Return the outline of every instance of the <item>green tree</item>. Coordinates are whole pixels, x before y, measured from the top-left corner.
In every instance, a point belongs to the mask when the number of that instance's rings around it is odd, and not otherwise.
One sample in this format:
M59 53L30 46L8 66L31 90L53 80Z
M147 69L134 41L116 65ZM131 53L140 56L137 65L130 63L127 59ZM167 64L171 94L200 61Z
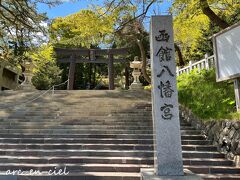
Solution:
M48 89L54 85L59 84L61 81L61 75L62 71L59 68L56 63L56 59L54 57L54 52L53 48L51 44L47 45L45 45L41 46L38 50L33 53L30 54L30 58L32 59L35 66L34 73L34 75L32 81L35 87L40 90L47 89Z
M113 33L114 25L116 18L112 15L102 14L100 17L101 12L101 8L95 7L95 11L91 10L82 10L78 12L65 17L59 18L54 19L51 24L50 29L50 38L55 47L61 47L70 48L74 47L79 48L97 48L101 45L106 44L110 41ZM77 64L76 71L76 79L74 87L76 89L85 89L85 88L89 82L92 86L92 89L96 85L99 75L102 74L107 73L107 67L103 65L105 67L101 69L98 65L92 64ZM66 78L68 73L67 64L61 64L60 66L63 70L63 77ZM104 72L99 72L103 70Z
M146 81L150 83L150 78L148 74L147 75L146 62L146 52L149 50L143 44L143 39L144 39L148 38L148 34L145 33L141 34L141 32L143 32L138 24L142 24L147 21L149 21L148 16L147 16L152 6L157 3L161 3L164 1L162 0L146 0L142 1L134 0L136 1L128 0L130 1L114 0L106 0L105 6L108 7L107 10L111 12L116 8L122 6L131 6L132 8L132 12L130 13L121 20L116 28L115 33L119 33L120 32L125 31L131 27L133 31L129 31L132 35L130 36L135 37L135 41L134 42L132 42L137 44L140 51L140 55L143 62L143 67L142 72L144 77ZM183 61L181 49L179 47L177 43L175 43L175 50L176 50L180 65L184 65L184 61ZM128 35L123 37L129 39L129 33ZM138 33L137 37L136 33Z
M22 56L26 52L30 45L34 34L38 32L44 32L44 28L41 26L41 22L46 19L45 15L37 13L36 6L36 2L33 2L25 0L16 1L14 0L1 0L0 3L0 42L1 56L5 58L14 59L16 58L11 58L13 54L16 57Z
M147 31L145 29L142 22L137 19L133 21L132 21L127 24L116 33L116 36L115 40L117 45L121 47L125 47L129 49L129 53L131 53L130 59L131 61L135 58L133 57L136 56L140 57L141 61L143 62L142 71L143 76L147 83L151 83L151 79L147 71L147 53L149 50L149 35Z
M108 15L106 14L101 16L97 13L92 10L82 10L78 12L65 17L61 17L54 19L51 25L50 31L52 40L56 46L79 47L86 47L90 48L92 46L97 46L107 41L110 37L113 32L116 19L116 17L112 15ZM96 9L99 11L101 9Z
M222 28L225 28L234 23L239 21L240 5L236 1L228 0L222 0L218 1L214 0L192 0L188 1L184 0L177 0L173 2L172 12L175 16L174 22L175 40L179 45L181 49L183 54L184 60L191 60L198 59L203 57L204 53L208 52L212 52L211 36ZM204 44L206 45L204 49Z
M46 28L43 23L48 19L44 13L38 13L37 8L37 3L44 3L50 6L58 5L64 1L62 0L1 0L0 3L0 59L4 60L8 60L12 62L12 63L16 63L20 62L24 60L24 55L31 47L35 47L34 40L41 44L42 37L37 34L42 33L44 36L47 32Z

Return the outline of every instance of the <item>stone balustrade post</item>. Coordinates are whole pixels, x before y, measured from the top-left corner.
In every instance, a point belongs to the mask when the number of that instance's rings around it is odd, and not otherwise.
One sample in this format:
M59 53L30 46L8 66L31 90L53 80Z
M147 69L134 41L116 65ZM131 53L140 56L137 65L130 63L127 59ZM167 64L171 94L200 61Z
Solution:
M176 73L178 77L180 74L178 65L176 68Z
M207 52L205 55L205 67L208 71L209 69L209 58L208 60L209 54Z
M193 66L191 65L193 64L192 61L189 61L189 68L191 72L193 70ZM190 72L189 71L189 73L190 73Z

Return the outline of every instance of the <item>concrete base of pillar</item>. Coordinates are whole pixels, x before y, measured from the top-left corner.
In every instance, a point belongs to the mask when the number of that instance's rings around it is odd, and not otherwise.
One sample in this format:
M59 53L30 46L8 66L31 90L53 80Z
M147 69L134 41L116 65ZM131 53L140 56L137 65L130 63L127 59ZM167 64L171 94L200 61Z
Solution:
M141 180L202 180L202 178L194 174L190 171L186 169L184 169L184 176L156 176L154 172L154 169L150 168L145 168L141 169Z
M21 85L16 89L19 90L30 91L34 91L37 89L33 86L29 85L24 86L26 85Z
M31 82L27 81L23 82L21 85L20 84L16 90L32 91L33 91L37 90L36 89Z
M139 90L143 89L143 87L141 83L132 83L130 86L130 90Z

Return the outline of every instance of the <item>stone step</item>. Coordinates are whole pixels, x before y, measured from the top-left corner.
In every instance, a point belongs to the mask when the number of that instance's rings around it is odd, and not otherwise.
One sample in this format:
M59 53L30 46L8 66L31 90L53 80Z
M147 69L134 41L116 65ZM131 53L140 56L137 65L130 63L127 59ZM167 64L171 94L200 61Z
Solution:
M209 165L199 166L190 165L192 166L184 166L184 168L188 169L193 172L199 174L239 174L240 176L240 168L228 166L213 166Z
M43 171L48 171L52 169L54 170L55 167L64 169L62 168L66 167L68 172L84 172L88 171L101 172L140 172L141 167L142 168L147 168L152 166L146 165L124 164L36 164L28 164L8 163L0 163L0 167L1 171L14 170L18 169L20 166L22 171L30 171L31 169ZM206 174L239 174L239 168L224 166L188 166L184 165L184 168L189 170L195 173Z
M114 180L140 180L140 173L134 173L116 172L93 172L89 171L91 172L87 172L71 173L66 176L59 175L53 176L51 176L44 174L36 176L25 175L23 176L18 176L18 180ZM0 178L5 178L6 176L6 171L2 171L4 172L0 172L0 175L2 174L4 176L0 176Z
M39 101L35 101L31 103L27 104L22 104L18 103L16 104L20 106L16 109L21 110L25 107L30 107L30 109L38 110L37 106L35 105L39 105L40 108L39 109L47 109L46 106L48 104L50 108L61 108L63 111L67 109L68 111L71 107L82 108L88 107L92 108L97 107L92 104L97 105L101 104L101 106L99 106L99 108L104 107L109 107L114 109L114 108L118 107L122 107L121 109L117 109L122 111L124 111L123 112L134 109L139 109L137 103L143 103L140 101L125 101L120 99L118 100L109 99L111 100L103 99L97 99L91 100L91 97L89 101L89 99L85 99L79 100L81 99L76 100L72 99L66 100L52 100L50 99L45 102ZM147 107L140 110L146 110L150 111L151 109L151 107ZM88 102L83 102L86 101Z
M193 166L207 166L205 165L212 166L233 166L233 167L235 166L233 161L228 160L224 158L225 159L213 158L183 158L183 163L184 165Z
M213 152L209 151L211 152L205 151L183 151L183 158L225 158L225 155L223 154L218 153L220 152Z
M34 119L16 119L0 118L0 123L7 123L5 124L12 123L36 123L57 123L55 124L62 123L70 123L71 126L71 123L79 123L81 126L81 123L92 123L90 124L99 123L123 123L129 123L127 122L134 123L145 123L152 124L152 122L151 118L143 118L145 117L137 118L129 118L131 117L121 118L109 116L95 116L89 117L83 116L83 117L67 118L65 116L64 120L62 117L56 116L56 117L49 119L45 118L45 119L38 118ZM191 125L184 123L182 123L179 125L187 127L191 127Z
M138 124L132 125L126 124L118 125L120 124L108 125L68 125L30 125L24 124L26 125L2 125L1 124L0 129L65 129L76 130L76 129L80 131L86 129L98 130L99 129L119 129L138 130L148 130L153 129L153 127L148 125L148 126L144 124ZM182 132L192 134L201 134L201 131L197 130L196 130L193 128L189 128L181 127Z
M84 134L88 133L95 134L152 134L153 132L152 128L149 128L148 130L144 129L146 130L139 129L141 130L135 129L131 130L130 128L128 129L115 129L111 128L107 129L85 129L87 128L79 129L59 129L47 128L43 129L39 128L40 129L1 129L1 133L23 133L44 134ZM181 134L184 135L196 135L200 134L201 131L193 130L181 130Z
M142 168L147 168L152 166L141 164L33 164L13 163L0 163L0 167L1 171L6 171L11 170L11 171L21 168L22 171L29 171L32 169L36 170L45 171L54 170L56 166L59 169L64 169L66 166L67 171L72 172L87 172L91 171L96 172L135 172L133 173L140 172L141 167Z
M9 122L18 123L22 123L26 122L31 123L61 123L65 122L88 123L97 123L97 122L101 123L108 122L112 123L119 122L129 122L134 123L143 122L152 124L152 122L151 118L132 118L130 117L122 118L110 116L97 116L99 117L94 116L90 117L91 116L85 117L87 116L82 116L71 118L64 118L57 116L56 117L48 119L39 118L33 119L22 119L20 118L16 119L0 118L0 123L11 123Z
M36 101L31 102L33 103L24 103L25 106L29 106L34 105L39 103L40 105L47 104L54 105L52 104L59 105L63 104L63 107L76 106L80 106L82 107L87 106L89 107L95 103L96 104L98 103L104 105L102 106L109 105L124 105L124 104L129 106L130 105L133 107L139 108L138 104L144 104L144 101L135 100L126 100L119 98L120 99L104 98L95 98L89 97L91 98L85 98L77 99L73 97L69 96L69 97L63 99L61 98L57 99L49 98L43 99ZM15 102L10 100L9 100L8 102ZM23 102L27 102L26 100L24 101L20 101ZM2 102L1 105L4 105ZM152 107L147 107L150 108ZM19 102L18 100L17 102ZM44 107L43 105L42 107ZM49 106L51 107L53 106ZM123 110L125 110L124 108Z
M182 142L182 145L208 145L212 144L210 140L182 140L181 144Z
M81 114L73 116L72 115L66 116L59 115L55 114L50 115L52 116L47 116L43 114L42 114L38 116L25 116L25 115L20 117L19 115L13 116L5 116L2 118L6 118L9 120L15 120L17 119L18 121L27 120L36 120L43 121L52 119L59 119L59 117L63 120L80 119L87 117L86 119L94 118L99 119L105 119L107 116L109 120L111 117L112 119L117 120L123 119L124 120L132 120L130 119L136 120L140 119L145 120L151 120L151 117L149 116L143 116L139 117L139 115L133 116L134 115L128 116L124 116L126 117L120 116L112 116L112 115L108 113L104 114L94 113L90 113L88 114Z
M66 122L64 123L71 122L80 122L78 123L86 122L90 123L101 122L109 122L113 123L118 122L132 122L136 123L141 122L148 122L152 123L151 120L151 118L143 118L145 117L138 118L140 117L135 118L129 117L123 118L103 116L101 117L102 116L95 117L97 116L87 117L83 116L83 117L66 118L58 117L57 116L55 117L50 119L46 118L39 118L21 119L16 119L0 118L0 122L12 122L16 123L21 122L52 122L61 123Z
M40 144L23 144L25 143L17 144L8 144L10 143L4 144L0 144L0 149L24 149L28 150L32 149L47 150L60 150L58 149L65 150L69 149L88 150L149 150L153 150L153 145L151 144L108 144L104 143L98 144L92 144L86 143L76 144L63 144L59 142L58 144L46 144L48 143ZM182 145L182 150L187 151L217 151L217 147L210 145Z
M38 111L45 110L49 109L47 107L51 109L61 109L61 111L66 112L72 108L76 109L77 110L83 111L89 108L91 110L95 108L95 112L96 110L96 106L94 105L102 105L97 107L99 108L97 109L106 109L104 110L113 109L115 113L116 112L125 112L136 111L139 109L136 104L135 102L129 102L118 100L120 101L115 101L111 100L104 103L104 99L102 100L98 100L85 102L81 102L80 100L74 101L70 99L71 102L65 102L59 101L47 100L46 102L38 101L37 101L27 104L20 102L18 102L8 103L6 107L12 106L14 108L8 108L6 109L10 111L13 109L18 110L16 111L23 112L25 107L26 109L27 107L27 111ZM145 111L146 111L150 112L152 108L145 108L140 110ZM0 103L0 107L4 107L5 105ZM74 111L72 112L76 112L78 111Z
M106 107L106 109L101 108L101 109L98 110L101 112L96 111L96 109L92 109L92 110L88 108L88 109L84 111L85 110L80 109L76 109L76 112L71 112L70 109L68 113L68 111L64 111L57 109L53 110L49 110L27 111L26 110L22 111L10 111L4 112L8 113L9 117L13 118L14 117L18 118L19 117L29 116L32 117L44 115L45 116L50 116L53 114L59 114L64 117L67 116L65 117L73 116L71 117L77 116L81 116L87 114L95 114L93 113L100 114L105 114L115 116L141 116L139 115L144 116L151 117L152 115L150 111L136 111L132 110L128 112L118 112L117 110ZM1 110L0 113L1 115ZM2 115L4 115L3 113ZM6 113L5 115L7 115Z
M75 156L65 157L48 157L50 158L42 157L30 157L32 156L25 157L3 156L0 157L0 162L3 163L21 163L40 164L64 164L68 163L75 164L89 163L110 164L140 164L153 165L154 161L153 157L146 158L130 157L101 157L91 156L93 157L85 156L79 156L73 157ZM197 159L192 158L188 159L189 158L183 158L183 164L186 165L191 165L195 166L197 165L202 166L200 165L219 166L233 166L234 164L233 162L225 159L216 159L206 158L208 159L200 158L195 158Z
M31 143L38 144L51 143L49 144L58 143L65 143L63 144L72 143L95 143L102 144L106 143L107 144L113 143L114 144L153 144L153 140L151 139L129 139L111 138L0 138L0 143L18 143L16 144L23 143Z
M106 129L98 129L94 130L86 129L78 130L80 129L71 130L73 129L1 129L1 133L24 133L41 134L71 134L69 135L76 134L84 134L88 133L93 134L152 134L153 130L116 130L110 129L112 130Z
M66 150L70 149L77 150L115 150L153 150L153 145L145 144L88 144L90 143L86 144L24 144L20 143L22 144L0 144L0 149L25 149L29 150L33 149L44 150ZM203 150L204 152L204 148L202 148ZM206 148L207 150L210 148Z
M94 113L103 114L109 114L113 116L128 116L126 115L135 116L140 115L144 116L148 116L151 117L152 115L151 111L147 110L142 110L140 111L136 109L135 108L128 112L119 110L119 109L123 109L123 107L113 105L115 106L113 107L108 106L110 107L104 106L106 107L99 107L97 111L96 108L90 107L86 107L85 109L82 107L77 106L77 107L71 107L68 109L62 109L62 107L59 107L55 106L55 108L51 108L47 109L45 106L45 109L38 106L38 109L31 108L25 107L21 109L4 109L3 107L1 111L0 109L0 114L3 115L6 113L11 116L15 116L19 115L20 117L27 116L38 116L42 114L48 116L52 114L60 114L63 116L78 116L84 114ZM75 111L72 111L72 108L74 108Z
M5 138L76 138L113 138L123 138L130 139L128 138L135 139L152 139L154 135L150 134L47 134L41 133L43 134L21 133L1 133L0 131L0 137ZM182 135L181 138L183 140L205 140L205 137L201 135L190 135L192 136L186 135Z
M240 173L236 174L198 174L198 176L204 178L204 180L239 180L240 178Z
M148 120L149 121L145 121L141 120L140 121L130 120L121 121L116 119L117 120L106 121L108 120L98 120L92 121L88 119L89 120L65 120L53 119L49 121L27 121L29 120L19 121L5 120L0 122L0 125L5 126L31 126L50 126L63 126L63 125L67 127L74 126L83 126L81 125L90 126L98 126L96 125L103 126L119 126L123 125L128 126L151 126L152 128L152 122ZM195 130L194 128L187 126L181 126L184 128L191 130Z
M152 166L153 165L137 164L90 164L92 163L86 164L54 164L26 164L20 163L22 164L14 163L0 163L0 167L1 171L16 170L18 170L20 166L22 171L29 171L32 169L34 170L47 171L56 169L64 169L66 166L66 171L70 172L87 172L91 171L96 172L134 172L132 173L140 172L141 167L142 168L151 168ZM195 173L206 174L239 174L239 168L226 166L190 166L184 165L184 168L189 170Z
M60 149L56 150L46 150L40 149L42 150L32 149L0 149L0 155L15 156L38 156L36 157L45 156L97 156L118 157L153 157L153 151L145 150L88 150L80 149L82 150L76 149L70 149L64 150ZM182 151L183 157L186 158L225 158L224 154L221 154L217 152L205 151Z
M218 150L216 146L212 145L182 145L182 150L189 151L216 151Z
M15 144L24 143L32 143L37 144L52 143L50 144L57 143L62 143L66 144L67 143L96 143L100 144L102 143L111 144L109 143L118 144L153 144L153 139L130 139L110 138L37 138L39 137L33 138L28 138L25 137L21 138L0 138L0 143L17 143ZM182 145L210 145L211 141L203 140L182 140Z
M38 157L45 156L49 157L54 156L66 156L64 157L73 156L98 156L117 157L152 157L153 155L153 151L139 150L80 150L76 149L60 150L45 150L33 149L29 150L21 149L0 149L0 155L15 156L34 156Z
M152 122L148 120L149 121L132 121L132 119L131 119L124 121L119 121L118 119L106 120L93 120L93 121L89 119L83 120L82 119L76 120L66 120L54 119L56 121L53 121L53 118L50 122L43 120L45 121L15 121L6 119L1 121L0 120L0 125L3 126L28 126L32 127L37 126L61 126L63 125L67 127L81 126L81 125L90 126L95 126L99 125L102 126L106 125L113 126L119 126L123 125L128 126L128 125L132 126L136 125L141 126L151 126L152 128ZM195 128L194 127L181 125L181 128L188 130L195 130Z
M153 139L153 135L151 134L88 134L90 133L84 134L47 134L41 133L43 134L22 133L1 133L0 131L0 137L5 138L70 138L74 139L79 138L87 138L91 139L94 138L100 139L105 138L116 139L114 138L125 139ZM192 136L197 138L193 138L193 139L202 138L202 136L196 135ZM185 137L190 137L186 135Z
M108 122L94 122L96 123L88 122L75 122L77 123L71 122L66 122L68 123L60 122L7 122L1 123L0 121L0 127L4 126L11 127L27 126L30 127L41 126L45 127L54 126L58 127L62 126L68 128L68 129L72 127L72 126L77 127L85 126L88 127L95 127L113 126L114 123L114 126L126 127L129 126L138 126L136 127L143 126L148 126L152 128L152 123L150 122L114 122L116 123ZM183 130L195 130L193 127L183 126L180 128Z
M4 126L0 126L0 129L29 129L27 130L43 129L66 130L70 130L73 132L80 132L83 130L87 130L100 131L98 130L107 131L108 129L119 130L151 130L152 128L152 126L143 126L135 124L135 126L119 125L80 125L51 125L46 126L40 125L36 125L32 126L28 125L16 125ZM190 134L191 133L196 131L193 131L189 130ZM198 131L197 134L199 134Z
M73 171L69 176L49 177L43 175L38 177L20 176L21 180L28 178L32 180L54 179L59 180L72 180L77 179L92 180L96 179L103 180L140 180L140 167L152 167L153 161L153 134L150 97L139 93L137 95L131 92L101 91L57 91L57 95L43 97L32 103L25 106L4 110L0 110L0 171L17 168L40 168L44 170L57 165L62 166L69 165L69 169ZM201 131L196 130L188 123L182 121L181 124L183 159L184 167L192 168L192 171L208 177L207 171L214 174L215 177L219 178L219 174L230 171L230 173L240 174L233 168L233 162L224 159L225 155L218 153L215 146L210 145L211 141L205 140L205 137L201 135ZM22 100L27 96L13 96L8 98L8 104L13 103L17 100Z
M202 135L181 135L181 139L184 140L206 140L206 138Z
M63 163L61 164L69 163L73 164L84 163L90 163L109 164L145 164L152 165L153 163L153 158L151 157L147 158L131 157L100 157L94 156L90 157L88 156L80 156L58 157L55 156L47 158L45 157L30 157L32 156L24 157L5 156L1 156L0 158L0 162L3 163L26 163L37 164L54 164Z

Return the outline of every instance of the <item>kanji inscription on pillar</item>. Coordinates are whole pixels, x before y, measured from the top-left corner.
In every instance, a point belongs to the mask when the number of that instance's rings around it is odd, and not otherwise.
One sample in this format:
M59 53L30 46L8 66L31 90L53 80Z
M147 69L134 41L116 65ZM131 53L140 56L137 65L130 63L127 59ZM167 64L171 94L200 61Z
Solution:
M176 83L176 67L174 49L173 31L172 16L151 16L151 33L150 37L151 47L151 59L152 81L152 93L153 115L154 127L155 135L155 168L157 176L179 176L183 175L183 165L182 158L181 139L179 115L178 95Z

